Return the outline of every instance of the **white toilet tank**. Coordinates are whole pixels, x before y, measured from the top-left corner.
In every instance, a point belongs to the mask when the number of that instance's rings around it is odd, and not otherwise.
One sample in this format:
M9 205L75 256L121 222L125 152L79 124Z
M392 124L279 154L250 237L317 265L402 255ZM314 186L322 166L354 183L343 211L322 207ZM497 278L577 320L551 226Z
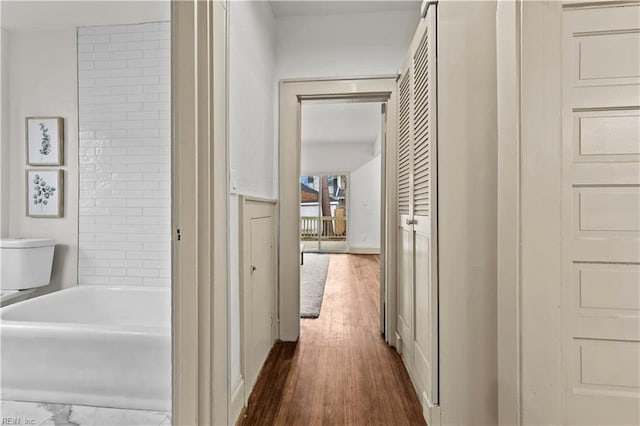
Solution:
M12 239L0 239L0 289L5 290L19 290L26 289L48 285L50 281L55 245L55 241L50 239L14 238Z

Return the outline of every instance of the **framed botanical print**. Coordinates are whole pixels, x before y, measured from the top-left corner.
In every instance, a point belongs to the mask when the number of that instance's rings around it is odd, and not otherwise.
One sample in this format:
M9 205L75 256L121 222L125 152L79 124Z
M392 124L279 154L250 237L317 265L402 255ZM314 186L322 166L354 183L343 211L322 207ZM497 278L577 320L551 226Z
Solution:
M64 144L64 127L63 118L59 117L26 117L26 124L27 164L32 166L47 165L62 165L64 156L63 150Z
M63 170L36 170L32 169L26 171L26 200L27 216L32 217L63 217L63 212L64 201L63 194Z

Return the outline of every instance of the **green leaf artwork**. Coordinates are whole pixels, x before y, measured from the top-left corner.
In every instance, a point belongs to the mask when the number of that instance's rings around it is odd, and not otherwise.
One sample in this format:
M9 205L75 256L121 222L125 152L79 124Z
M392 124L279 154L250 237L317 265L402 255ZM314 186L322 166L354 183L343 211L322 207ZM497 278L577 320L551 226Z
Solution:
M55 186L47 184L45 180L36 174L33 180L34 185L33 204L36 205L46 206L53 197L54 193L56 190Z
M49 155L51 152L51 145L50 140L49 129L43 124L45 123L39 123L40 130L41 134L41 147L39 151L42 155Z

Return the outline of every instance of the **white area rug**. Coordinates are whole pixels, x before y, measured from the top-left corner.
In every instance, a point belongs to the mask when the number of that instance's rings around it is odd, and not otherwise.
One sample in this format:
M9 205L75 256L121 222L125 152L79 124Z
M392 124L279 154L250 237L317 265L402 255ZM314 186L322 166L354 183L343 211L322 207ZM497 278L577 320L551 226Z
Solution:
M301 265L300 308L300 318L316 318L319 316L322 304L326 280L330 257L330 255L324 254L304 253L304 265Z

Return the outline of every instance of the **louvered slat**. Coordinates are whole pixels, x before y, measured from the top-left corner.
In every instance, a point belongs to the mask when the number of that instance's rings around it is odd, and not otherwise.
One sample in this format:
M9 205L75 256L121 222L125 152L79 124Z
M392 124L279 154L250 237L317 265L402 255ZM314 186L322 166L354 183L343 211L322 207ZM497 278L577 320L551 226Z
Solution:
M429 96L430 92L429 81L429 35L426 31L413 56L413 78L414 96L413 100L414 116L414 128L413 149L414 153L413 166L414 182L413 180L414 215L429 215L431 201L430 192L431 150Z
M406 73L402 78L400 83L399 110L399 142L398 165L398 214L409 214L411 193L410 182L411 163L410 148L410 135L411 131L410 126L410 73Z

